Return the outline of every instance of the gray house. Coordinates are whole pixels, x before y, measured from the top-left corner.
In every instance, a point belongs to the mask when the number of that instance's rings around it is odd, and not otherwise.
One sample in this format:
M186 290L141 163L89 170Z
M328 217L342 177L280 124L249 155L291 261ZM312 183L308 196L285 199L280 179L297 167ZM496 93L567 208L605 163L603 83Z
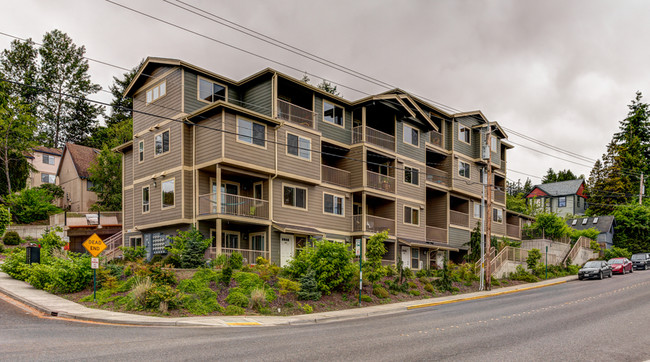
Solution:
M571 219L567 221L567 225L572 228L578 230L583 230L591 228L597 229L600 233L597 238L597 241L608 249L612 247L613 243L614 229L616 225L615 217L611 215L605 215L607 216L585 217L586 218Z
M584 193L584 179L566 181L536 185L530 193L526 195L527 203L533 202L540 206L544 212L553 212L560 216L571 215L584 215L587 208L587 199Z

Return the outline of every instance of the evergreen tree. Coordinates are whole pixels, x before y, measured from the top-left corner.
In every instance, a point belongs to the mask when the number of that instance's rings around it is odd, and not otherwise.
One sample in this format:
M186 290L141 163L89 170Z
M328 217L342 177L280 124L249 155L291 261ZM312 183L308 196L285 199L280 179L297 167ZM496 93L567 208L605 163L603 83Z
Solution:
M127 72L120 78L113 76L113 84L108 87L113 96L111 103L110 115L106 119L106 125L109 127L123 122L132 119L133 100L129 97L124 97L123 94L126 89L133 80L144 61L142 60L138 65Z
M546 175L542 179L542 184L558 182L573 180L584 178L583 174L579 177L575 175L572 171L568 169L564 170L560 170L556 173L552 168L549 168Z
M337 90L337 86L325 80L324 80L316 86L318 87L318 88L324 91L334 95L336 96L340 96L340 94Z
M94 163L88 169L90 175L89 180L94 184L90 189L98 195L98 202L92 206L95 210L116 211L122 210L122 200L121 155L112 151L108 146L104 146Z

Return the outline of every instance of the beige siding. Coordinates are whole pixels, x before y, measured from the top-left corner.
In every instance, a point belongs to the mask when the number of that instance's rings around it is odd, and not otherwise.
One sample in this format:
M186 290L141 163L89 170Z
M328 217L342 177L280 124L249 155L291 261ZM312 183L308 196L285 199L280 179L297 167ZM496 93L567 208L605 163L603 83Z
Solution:
M437 196L431 197L427 199L426 212L426 225L433 226L443 228L447 228L447 214L448 210L447 203L447 195L443 194L442 196Z
M136 148L139 141L144 141L144 161L138 164L137 160L133 179L138 180L145 177L149 177L156 173L166 170L181 166L181 132L182 124L175 122L171 122L164 125L159 128L147 133L136 139L135 146ZM163 154L156 156L154 144L156 135L157 135L167 130L170 130L170 150Z
M355 160L363 160L363 147L354 147L348 152L347 156L340 161L341 168L345 170L350 172L351 186L353 188L359 187L363 186L363 173L365 168L363 163Z
M124 161L123 166L123 186L127 186L132 185L133 181L133 172L134 166L133 168L134 157L133 148L124 152L123 161ZM137 147L137 143L135 146Z
M396 195L410 198L424 201L426 190L426 168L422 165L411 164L407 162L398 164L398 169L395 170L396 180ZM404 182L405 171L404 167L410 167L418 169L418 185L414 185L409 183Z
M352 213L352 198L350 194L336 190L332 190L325 187L317 186L316 185L315 200L310 204L315 206L313 212L315 225L326 229L350 232L352 227L351 219ZM344 203L344 216L340 216L324 213L324 202L323 198L325 193L331 194L337 196L343 197Z
M424 210L420 208L420 204L410 202L406 202L398 199L397 202L397 237L402 237L412 239L421 240L425 240L425 219ZM417 226L412 225L404 223L404 207L405 205L419 210L419 225Z
M284 126L278 130L278 171L295 174L304 177L311 178L317 181L320 179L320 137L311 133L289 126ZM312 152L311 153L311 160L307 160L293 155L289 155L287 149L287 133L289 133L304 138L310 139ZM241 149L246 146L240 146Z
M133 197L134 189L124 190L123 197L123 228L126 230L133 229L134 223Z
M193 216L192 207L193 209L193 194L194 186L193 179L192 175L193 175L192 171L183 171L183 184L184 210L184 214L185 212L184 218L192 218Z
M471 193L475 195L480 197L482 191L482 187L480 183L480 179L479 168L473 161L458 157L458 159L454 159L453 166L453 171L452 175L454 188L460 190ZM467 162L470 166L470 179L468 179L459 175L459 161Z
M273 169L275 160L274 156L275 148L274 142L275 140L273 127L266 125L266 137L265 148L250 144L238 141L237 128L237 117L231 113L226 113L225 127L229 132L225 134L225 157L232 161L253 164L257 167L264 167L269 169ZM251 120L249 118L244 119Z
M169 174L164 177L160 177L155 180L156 184L155 188L152 180L134 184L134 194L135 214L136 226L157 223L179 219L182 217L182 172L178 171ZM174 179L175 197L175 206L164 210L161 209L162 201L162 183L173 178ZM142 186L150 185L150 212L143 215L140 206L142 204L142 194L141 192Z
M207 162L213 161L221 156L222 146L222 133L216 129L222 129L222 118L221 114L218 114L201 121L195 130L196 142L196 164L201 165Z
M182 125L183 133L183 163L188 166L192 166L193 162L193 127L186 125ZM221 133L216 131L212 131L210 132Z
M155 125L165 121L180 114L181 112L181 91L182 87L181 80L181 71L179 67L177 69L165 77L166 85L166 95L149 104L146 104L146 91L150 88L160 83L162 79L155 82L149 81L139 89L133 98L134 119L133 126L133 133L137 134ZM160 74L165 73L158 68L156 74Z
M48 154L49 156L54 158L54 164L43 163L43 153L39 152L34 152L33 159L27 159L31 166L35 168L35 170L31 170L29 178L27 182L27 187L37 187L42 184L41 179L41 174L56 175L59 164L61 160L61 156L54 155Z

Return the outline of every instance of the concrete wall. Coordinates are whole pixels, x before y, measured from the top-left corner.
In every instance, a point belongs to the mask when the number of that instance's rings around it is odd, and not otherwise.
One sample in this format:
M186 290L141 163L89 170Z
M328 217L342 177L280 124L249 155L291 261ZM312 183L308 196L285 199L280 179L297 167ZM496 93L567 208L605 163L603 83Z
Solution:
M7 231L13 231L17 232L22 239L29 237L35 239L40 238L46 232L50 225L12 225L7 228Z

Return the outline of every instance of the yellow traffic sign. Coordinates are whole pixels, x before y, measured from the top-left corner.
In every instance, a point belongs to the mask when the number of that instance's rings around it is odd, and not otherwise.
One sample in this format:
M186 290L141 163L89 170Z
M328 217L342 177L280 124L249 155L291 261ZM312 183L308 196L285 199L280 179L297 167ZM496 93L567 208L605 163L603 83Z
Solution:
M101 252L107 248L107 246L99 236L95 232L82 244L87 251L94 257L97 257Z

